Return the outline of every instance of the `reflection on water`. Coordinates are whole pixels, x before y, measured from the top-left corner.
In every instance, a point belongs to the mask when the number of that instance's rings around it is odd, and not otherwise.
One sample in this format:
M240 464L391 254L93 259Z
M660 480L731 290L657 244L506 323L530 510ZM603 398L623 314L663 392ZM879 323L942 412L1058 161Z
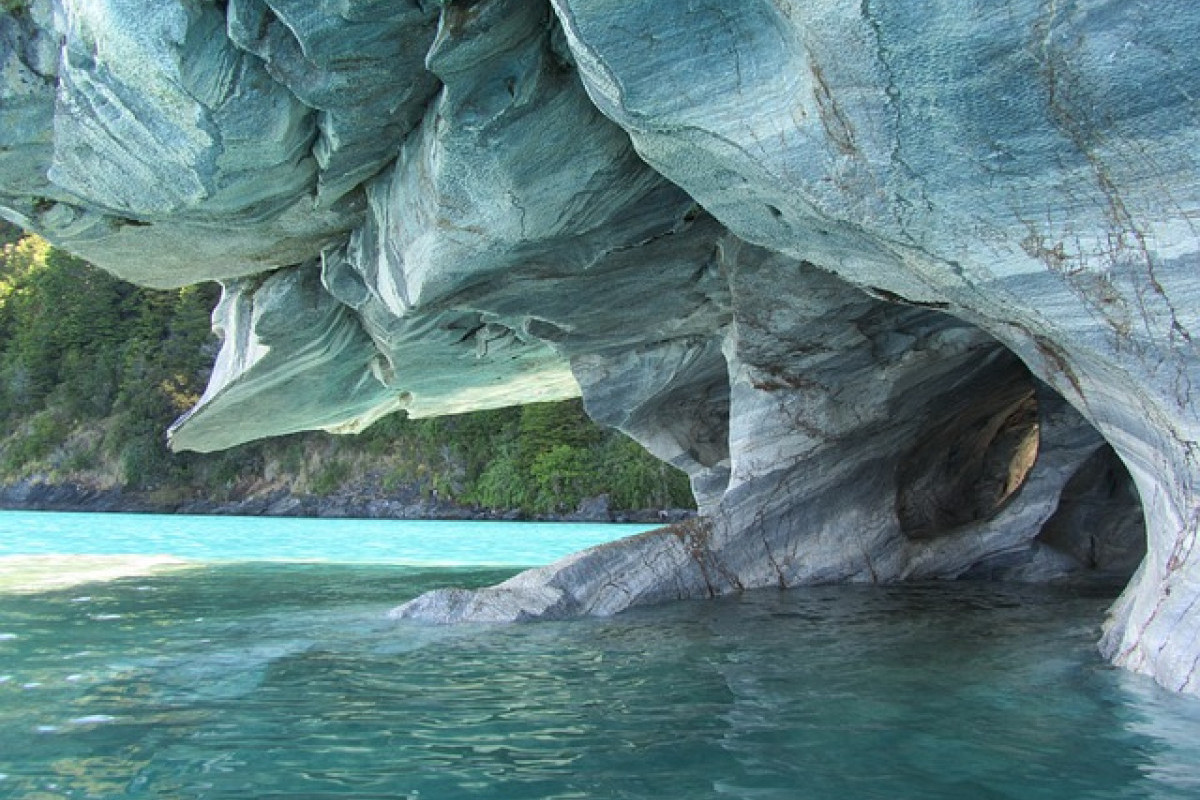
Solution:
M0 797L291 798L481 798L1192 798L1200 796L1200 702L1164 693L1148 681L1105 666L1094 652L1098 624L1111 597L1102 591L956 584L894 588L832 587L674 605L601 620L516 626L422 627L385 619L389 607L432 586L491 584L509 571L259 564L213 567L0 600Z

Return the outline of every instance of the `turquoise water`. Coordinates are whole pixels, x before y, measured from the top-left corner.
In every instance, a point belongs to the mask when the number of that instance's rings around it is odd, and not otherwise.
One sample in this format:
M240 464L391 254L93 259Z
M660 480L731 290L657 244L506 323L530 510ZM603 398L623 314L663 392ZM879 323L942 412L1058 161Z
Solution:
M488 584L513 573L512 569L349 564L221 562L173 572L0 597L0 797L43 798L512 798L887 798L1119 799L1200 797L1200 702L1163 692L1147 680L1108 668L1094 652L1099 622L1113 595L1110 590L963 584L892 587L821 587L636 610L607 620L501 626L427 627L386 619L388 608L434 586Z
M656 527L635 525L433 521L361 520L79 513L75 514L0 511L0 556L49 554L144 555L168 555L187 559L237 561L330 561L340 563L376 563L455 566L490 565L538 566L585 548Z

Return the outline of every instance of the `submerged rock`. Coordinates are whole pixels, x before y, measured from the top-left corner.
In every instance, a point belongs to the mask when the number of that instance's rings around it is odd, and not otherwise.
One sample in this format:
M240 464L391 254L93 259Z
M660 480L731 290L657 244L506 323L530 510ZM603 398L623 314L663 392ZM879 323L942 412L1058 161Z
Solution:
M1108 624L1103 646L1112 659L1176 689L1200 692L1200 593L1197 353L1191 337L1200 320L1199 152L1200 10L1176 0L1152 8L1111 0L1061 5L1015 0L977 6L636 0L424 2L240 0L225 3L35 0L0 18L0 213L119 274L158 287L219 278L227 291L214 318L225 339L208 393L172 430L174 446L206 450L300 429L355 430L398 408L418 417L582 394L588 412L689 474L703 516L643 537L591 551L480 593L446 592L415 601L397 613L425 619L515 619L613 612L639 603L817 581L887 581L984 575L1042 580L1086 569L1125 574L1146 553Z

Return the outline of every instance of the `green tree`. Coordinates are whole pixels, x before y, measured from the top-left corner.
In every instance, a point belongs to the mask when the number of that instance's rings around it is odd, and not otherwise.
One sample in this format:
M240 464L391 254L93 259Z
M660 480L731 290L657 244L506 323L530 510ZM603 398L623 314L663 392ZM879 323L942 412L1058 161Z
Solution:
M100 416L107 413L112 398L116 361L114 355L124 337L121 307L133 288L80 260L49 247L37 237L27 237L14 246L7 246L3 273L7 287L3 310L6 344L2 358L7 388L6 409L31 411L44 405L52 392L60 395L72 415Z
M631 439L615 435L606 442L600 453L598 471L605 476L612 505L618 508L689 508L693 502L688 479L684 473L653 457Z
M511 443L497 452L483 470L473 488L464 498L469 502L473 502L488 508L533 510L534 498L528 473L521 469L516 453L515 443Z
M567 443L559 443L551 446L537 455L530 468L529 476L534 488L534 510L541 512L568 512L574 509L582 499L600 491L603 485L599 479L598 463L592 451Z

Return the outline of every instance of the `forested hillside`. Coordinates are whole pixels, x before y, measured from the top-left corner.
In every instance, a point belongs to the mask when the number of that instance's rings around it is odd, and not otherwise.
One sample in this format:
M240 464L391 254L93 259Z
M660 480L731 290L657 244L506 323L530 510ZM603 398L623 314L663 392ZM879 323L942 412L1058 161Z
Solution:
M257 497L306 496L404 497L535 514L568 514L586 499L606 494L612 509L685 507L691 504L685 476L655 460L622 435L593 425L577 401L526 406L416 422L394 414L357 436L301 434L212 454L171 453L165 445L165 429L202 393L218 344L209 329L209 314L220 293L215 284L159 292L127 284L10 226L2 227L0 237L0 484L59 484L122 492L152 499L157 507L183 506L198 499L219 502Z

